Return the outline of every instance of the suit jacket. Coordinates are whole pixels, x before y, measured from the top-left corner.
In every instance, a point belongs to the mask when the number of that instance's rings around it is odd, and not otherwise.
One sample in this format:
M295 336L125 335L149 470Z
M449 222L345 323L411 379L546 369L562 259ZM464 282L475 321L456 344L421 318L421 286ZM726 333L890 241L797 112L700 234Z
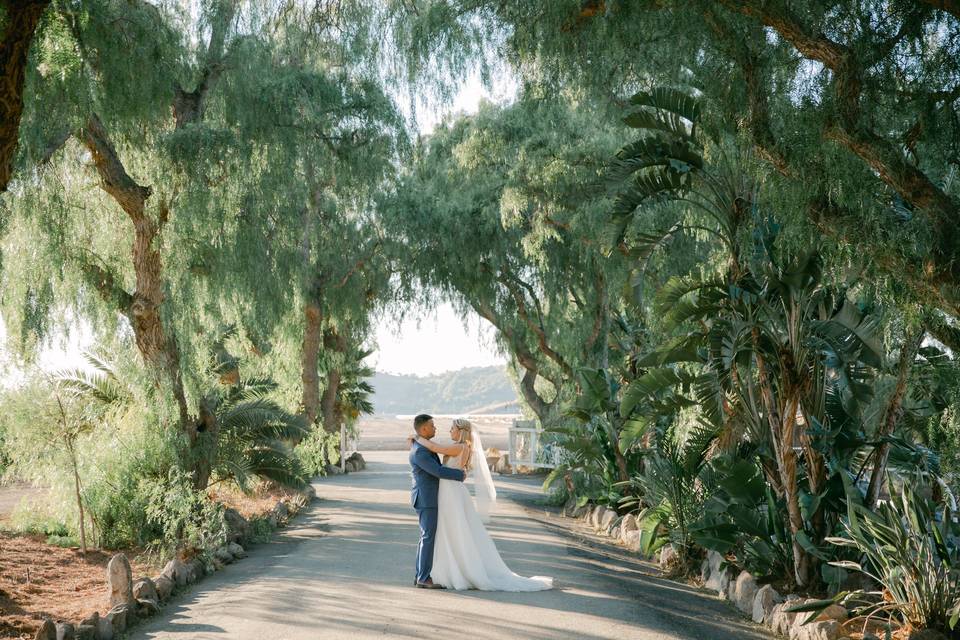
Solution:
M414 443L409 455L409 460L412 470L413 483L411 495L412 504L415 509L437 509L437 498L440 479L464 481L464 474L462 470L442 466L437 455L418 443Z

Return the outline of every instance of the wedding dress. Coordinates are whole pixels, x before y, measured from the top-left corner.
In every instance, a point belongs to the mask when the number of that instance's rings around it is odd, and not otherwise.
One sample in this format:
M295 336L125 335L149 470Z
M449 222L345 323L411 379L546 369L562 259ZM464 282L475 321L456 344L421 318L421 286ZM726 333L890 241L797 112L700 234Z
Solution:
M474 440L473 464L470 473L474 478L477 505L464 482L440 479L438 495L438 524L436 534L432 578L434 582L456 590L475 589L487 591L539 591L553 588L553 578L539 576L528 578L513 573L505 564L484 524L490 507L495 499L495 492L479 439ZM462 460L458 457L445 461L444 466L463 468Z

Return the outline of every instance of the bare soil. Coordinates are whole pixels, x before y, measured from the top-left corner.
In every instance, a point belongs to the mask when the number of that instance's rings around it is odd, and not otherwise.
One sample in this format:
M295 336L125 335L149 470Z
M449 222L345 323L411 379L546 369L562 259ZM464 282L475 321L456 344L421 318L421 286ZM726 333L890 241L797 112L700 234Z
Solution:
M106 571L107 564L116 551L89 550L85 557L78 548L64 548L47 544L43 535L18 535L8 531L0 531L0 638L26 640L33 637L45 617L77 623L97 611L104 616L110 608ZM282 496L291 496L294 492L280 488L265 486L253 495L247 496L233 488L222 485L209 490L211 497L237 510L248 518L266 514ZM132 565L134 579L158 574L161 567L151 564L141 549L124 549ZM10 486L0 489L0 495L11 495ZM17 497L15 504L30 493L28 487L26 493Z
M91 550L84 556L78 548L64 548L47 544L43 536L20 536L0 531L0 638L32 638L45 617L77 622L97 611L103 616L109 609L109 592L106 579L106 566L114 552ZM141 560L136 550L127 550L135 576L151 575L155 568Z

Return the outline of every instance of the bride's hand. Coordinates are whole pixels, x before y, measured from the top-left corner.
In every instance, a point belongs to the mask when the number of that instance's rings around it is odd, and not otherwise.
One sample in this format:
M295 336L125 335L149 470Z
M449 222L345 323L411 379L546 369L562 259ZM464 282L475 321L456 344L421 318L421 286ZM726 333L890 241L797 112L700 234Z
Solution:
M408 447L408 448L412 448L415 441L415 436L408 436L406 439Z

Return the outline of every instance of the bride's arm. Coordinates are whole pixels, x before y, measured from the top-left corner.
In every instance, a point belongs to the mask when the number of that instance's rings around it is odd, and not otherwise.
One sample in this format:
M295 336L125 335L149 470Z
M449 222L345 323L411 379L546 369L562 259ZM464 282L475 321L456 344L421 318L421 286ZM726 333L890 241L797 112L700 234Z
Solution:
M456 443L449 445L441 445L420 436L417 436L415 440L420 444L435 453L451 456L457 456L463 451L463 444Z

